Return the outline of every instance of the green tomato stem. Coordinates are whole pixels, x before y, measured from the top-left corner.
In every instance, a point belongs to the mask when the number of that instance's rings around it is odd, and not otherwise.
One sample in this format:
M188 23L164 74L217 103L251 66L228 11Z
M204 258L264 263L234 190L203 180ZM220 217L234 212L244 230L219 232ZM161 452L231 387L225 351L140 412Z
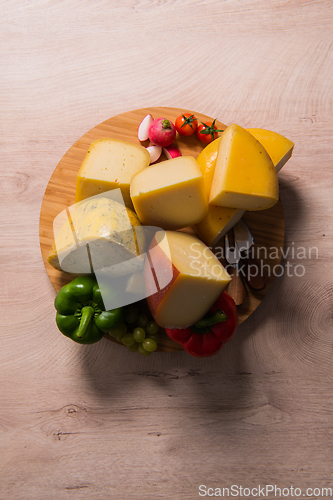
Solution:
M193 113L190 117L186 117L183 113L182 116L184 118L184 122L181 126L180 128L182 128L187 125L189 125L192 129L193 131L193 127L192 122L196 121L196 119Z

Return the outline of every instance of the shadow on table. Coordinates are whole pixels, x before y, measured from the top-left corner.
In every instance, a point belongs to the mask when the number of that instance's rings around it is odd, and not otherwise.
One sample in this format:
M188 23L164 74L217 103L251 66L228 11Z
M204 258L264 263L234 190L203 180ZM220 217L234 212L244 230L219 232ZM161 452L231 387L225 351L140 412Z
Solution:
M234 412L253 403L252 395L257 391L258 379L283 370L292 363L293 357L285 354L286 346L293 344L292 335L297 337L296 344L302 342L302 336L296 328L291 328L293 318L302 316L305 326L312 312L300 304L300 293L304 286L304 280L284 275L276 278L265 300L238 329L234 338L216 355L210 358L195 358L184 352L174 353L154 353L147 358L137 353L131 353L125 347L119 346L105 339L92 348L83 348L80 354L82 363L83 374L95 398L111 405L120 400L125 407L136 401L139 393L142 406L146 397L147 404L154 408L153 397L167 408L175 406L183 409L211 415L218 413L220 419L227 421L234 418ZM300 197L292 182L286 177L280 181L286 224L286 233L285 248L291 244L291 237L303 223L305 210Z

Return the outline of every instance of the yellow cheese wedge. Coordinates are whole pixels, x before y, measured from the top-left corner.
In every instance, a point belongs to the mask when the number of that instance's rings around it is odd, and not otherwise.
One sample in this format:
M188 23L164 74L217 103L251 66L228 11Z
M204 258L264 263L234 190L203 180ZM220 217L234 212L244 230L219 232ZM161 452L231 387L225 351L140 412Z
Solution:
M188 234L174 231L160 231L155 234L148 251L148 257L145 262L144 274L146 287L147 303L154 318L158 325L165 328L184 328L194 324L205 315L232 279L220 262L208 247L200 240Z
M244 214L245 210L224 207L210 206L207 216L199 223L194 226L197 234L208 246L215 247L226 233L239 221Z
M218 207L210 205L208 209L208 214L202 221L194 225L194 228L197 234L208 246L214 247L221 239L241 218L246 211L233 208ZM205 147L196 159L200 169L203 175L205 188L207 197L209 199L215 168L217 157L218 148L221 138L219 137Z
M201 239L208 245L214 247L231 228L238 222L246 211L232 208L221 207L217 207L210 205L207 216L200 223L195 225L194 228ZM245 129L252 134L265 148L273 162L276 172L279 172L284 165L290 158L292 154L294 143L280 134L265 129L251 128ZM219 137L204 148L196 159L203 175L206 191L209 198L216 163L218 147L221 137Z
M206 146L200 153L196 159L203 176L204 180L205 190L209 200L211 188L213 180L218 150L219 144L221 140L221 137L219 137Z
M93 196L113 189L120 188L125 204L128 208L133 208L129 194L130 181L133 175L148 166L150 162L150 155L146 148L142 146L117 139L103 138L92 143L83 161L77 177L75 201L76 203Z
M136 212L142 224L175 230L190 226L202 220L208 212L208 204L202 175L196 160L190 156L182 156L153 165L141 171L133 176L130 185L130 194Z
M266 209L274 205L278 200L279 192L277 175L273 163L265 149L248 131L233 123L224 131L220 141L210 196L209 203L218 206L243 209L249 211Z
M266 150L273 162L276 171L279 172L292 155L294 143L282 135L278 133L269 130L256 128L249 128L245 129L258 140L263 146Z
M120 203L103 197L98 197L70 207L70 217L59 230L55 236L55 240L49 253L48 262L54 267L65 272L76 274L89 274L99 269L106 268L110 269L110 274L117 276L125 275L143 268L144 259L142 255L145 250L145 236L142 230L132 230L136 228L142 229L140 222L133 212ZM60 216L63 220L63 211Z

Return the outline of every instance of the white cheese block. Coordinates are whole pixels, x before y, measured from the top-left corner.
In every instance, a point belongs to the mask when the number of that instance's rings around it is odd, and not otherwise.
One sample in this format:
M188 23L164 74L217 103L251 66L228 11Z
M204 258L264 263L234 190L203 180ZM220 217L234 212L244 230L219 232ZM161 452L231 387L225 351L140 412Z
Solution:
M55 240L48 256L49 263L57 269L74 274L89 274L99 269L107 268L110 275L120 276L137 271L143 267L145 246L145 237L139 221L134 213L116 201L102 197L96 197L73 206L70 215L70 220L63 225L55 236Z

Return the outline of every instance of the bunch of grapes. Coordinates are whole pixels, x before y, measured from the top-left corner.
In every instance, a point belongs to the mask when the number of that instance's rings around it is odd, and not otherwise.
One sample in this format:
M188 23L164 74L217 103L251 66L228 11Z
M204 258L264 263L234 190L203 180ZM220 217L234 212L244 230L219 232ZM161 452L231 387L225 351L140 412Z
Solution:
M124 322L111 330L109 334L117 340L121 342L132 352L139 352L143 355L148 356L157 349L157 345L159 341L159 334L158 336L159 327L152 317L142 311L139 303L126 306L125 313Z

